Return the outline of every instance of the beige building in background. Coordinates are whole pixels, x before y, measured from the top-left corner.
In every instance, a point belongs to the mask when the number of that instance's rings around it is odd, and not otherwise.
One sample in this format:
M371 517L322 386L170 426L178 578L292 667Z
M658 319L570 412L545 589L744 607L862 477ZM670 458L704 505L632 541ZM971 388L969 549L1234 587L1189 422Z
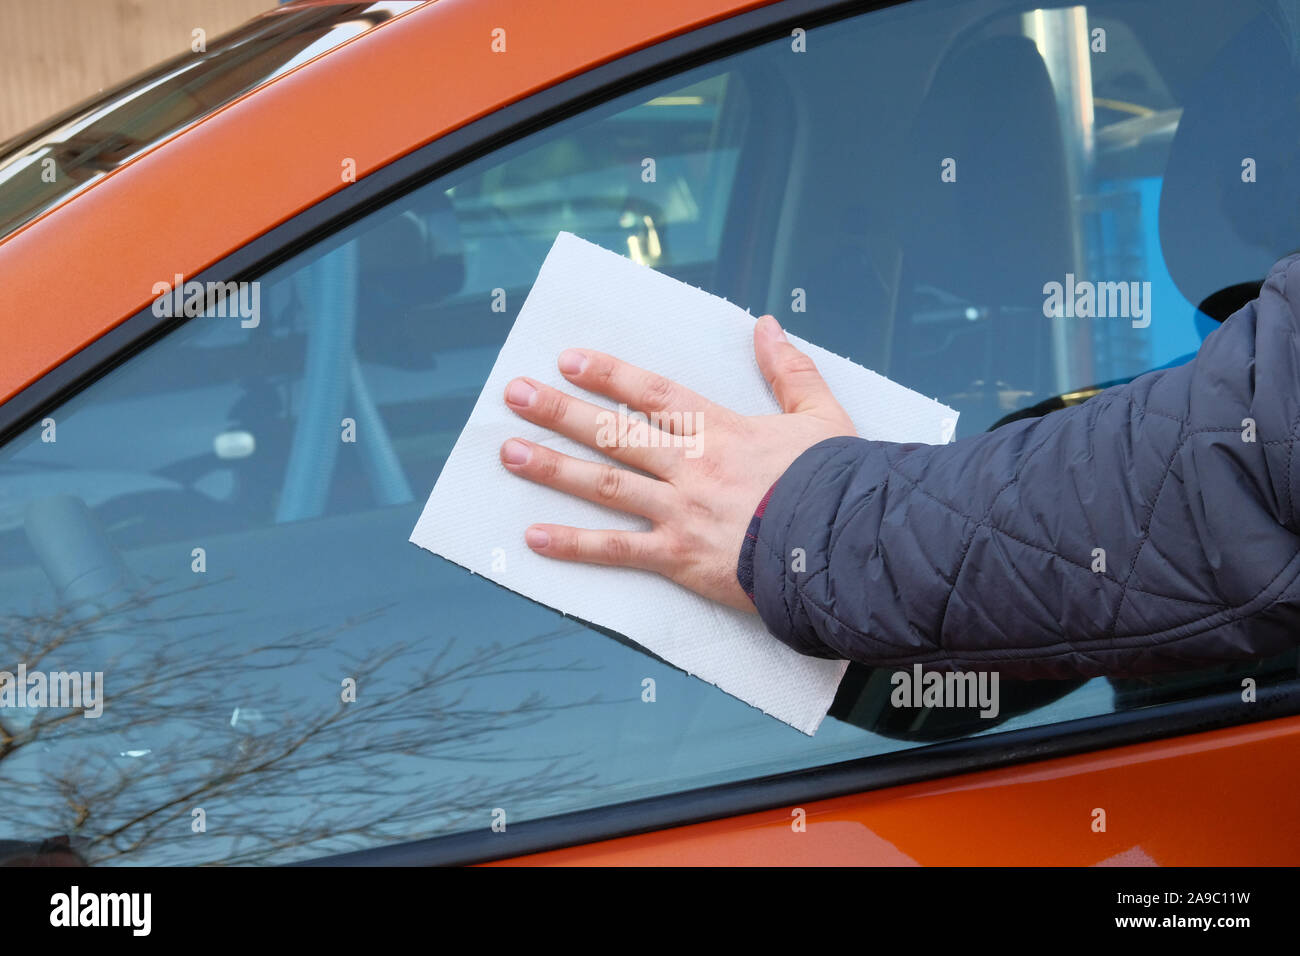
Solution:
M49 116L170 57L190 50L194 30L201 27L209 40L277 4L274 0L0 0L0 141L9 138Z

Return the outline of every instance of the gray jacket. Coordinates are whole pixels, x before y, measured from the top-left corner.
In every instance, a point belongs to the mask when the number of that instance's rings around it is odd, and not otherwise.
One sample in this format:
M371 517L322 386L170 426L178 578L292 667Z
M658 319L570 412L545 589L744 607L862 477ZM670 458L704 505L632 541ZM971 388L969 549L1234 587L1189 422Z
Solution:
M1190 364L1146 374L1078 405L941 447L834 438L805 451L774 486L739 568L765 624L778 638L803 653L888 666L918 662L940 669L996 669L1009 678L1129 676L1279 654L1300 642L1300 465L1294 454L1300 430L1300 254L1275 264L1256 299L1213 331Z

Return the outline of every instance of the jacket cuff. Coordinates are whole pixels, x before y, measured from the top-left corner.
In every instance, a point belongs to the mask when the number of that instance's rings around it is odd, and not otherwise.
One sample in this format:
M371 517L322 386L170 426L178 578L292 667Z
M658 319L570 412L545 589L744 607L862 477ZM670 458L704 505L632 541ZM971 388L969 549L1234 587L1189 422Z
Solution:
M820 509L816 507L817 489L842 479L841 471L859 466L869 442L856 437L838 437L822 441L801 454L773 486L765 500L760 521L751 524L755 540L745 539L740 575L748 573L755 607L768 630L784 644L805 655L838 660L844 656L820 640L803 608L798 582L825 568L824 542L831 529L822 527L820 535L809 538L808 529L800 527L798 520L801 503L813 503L809 513L825 525L828 502L822 500ZM743 567L745 554L749 557L749 568Z

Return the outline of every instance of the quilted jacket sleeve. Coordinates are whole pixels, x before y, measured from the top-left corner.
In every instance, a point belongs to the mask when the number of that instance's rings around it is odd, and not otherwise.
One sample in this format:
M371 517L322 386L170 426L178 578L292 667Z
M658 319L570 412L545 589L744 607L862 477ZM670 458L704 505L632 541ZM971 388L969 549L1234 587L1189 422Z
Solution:
M995 669L1007 677L1127 676L1278 654L1300 642L1300 465L1294 454L1300 422L1300 255L1274 265L1258 297L1208 336L1193 362L1107 390L1084 404L944 446L904 445L845 438L827 440L805 452L776 483L757 526L757 541L741 562L740 577L751 582L757 609L772 634L802 653L885 666L920 663L939 669Z

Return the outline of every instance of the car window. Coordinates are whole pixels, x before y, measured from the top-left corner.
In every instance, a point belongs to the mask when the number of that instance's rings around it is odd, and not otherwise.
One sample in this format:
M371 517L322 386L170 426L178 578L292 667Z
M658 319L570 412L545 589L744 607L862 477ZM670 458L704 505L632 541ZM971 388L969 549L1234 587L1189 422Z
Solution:
M424 184L286 260L120 365L0 450L0 651L11 673L84 675L82 709L55 706L55 693L0 702L0 838L30 843L63 835L91 863L276 863L454 833L886 753L934 741L1102 714L1295 677L1295 656L1144 680L1003 682L998 713L893 705L890 672L851 667L828 719L812 739L659 661L618 636L587 627L416 548L407 539L555 235L564 229L786 323L794 332L960 409L960 437L1086 399L1099 385L1186 360L1216 321L1196 307L1213 293L1259 280L1286 240L1276 212L1242 220L1229 192L1202 197L1204 148L1224 109L1214 94L1276 58L1280 85L1263 95L1286 104L1292 44L1281 23L1254 5L1154 0L1056 8L931 0L842 19L771 40L587 109ZM1050 284L1111 283L1112 315L1052 314ZM1259 137L1252 160L1284 169L1291 143ZM159 307L185 310L190 294L163 288ZM1230 156L1234 186L1246 167Z

